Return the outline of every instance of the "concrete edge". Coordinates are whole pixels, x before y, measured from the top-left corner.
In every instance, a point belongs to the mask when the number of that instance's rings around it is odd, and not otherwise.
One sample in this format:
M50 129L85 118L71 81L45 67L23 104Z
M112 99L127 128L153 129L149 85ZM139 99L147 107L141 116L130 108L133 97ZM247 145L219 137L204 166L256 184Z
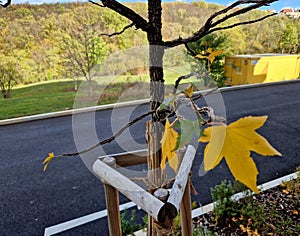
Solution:
M143 100L138 100L111 104L81 108L62 111L53 112L21 117L8 119L0 120L0 126L13 124L32 121L45 119L58 117L89 112L91 112L109 109L116 108L145 104L149 103L150 99L141 99ZM270 86L300 82L300 79L284 81L266 83L260 84L254 84L240 85L229 87L224 87L217 89L221 92L225 92L245 89L249 89L253 88ZM201 91L195 93L196 95L202 93L209 92L210 89Z
M62 111L54 112L47 113L34 115L15 118L10 119L0 120L0 126L13 124L32 121L45 119L58 117L71 115L76 114L91 112L109 109L116 108L126 107L129 106L140 105L144 104L149 103L149 99L142 99L144 100L139 100L126 102L111 104L96 106L81 108Z

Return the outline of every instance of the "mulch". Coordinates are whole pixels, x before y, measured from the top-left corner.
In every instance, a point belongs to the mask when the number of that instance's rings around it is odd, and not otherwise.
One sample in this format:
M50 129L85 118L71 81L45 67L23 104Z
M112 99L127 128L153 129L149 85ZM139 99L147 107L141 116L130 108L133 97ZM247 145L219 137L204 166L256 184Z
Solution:
M241 202L250 200L255 205L262 208L260 209L264 212L260 215L256 215L255 217L261 217L259 225L255 223L256 219L249 218L245 219L242 215L218 222L218 220L214 220L216 217L213 212L200 216L194 220L194 227L197 229L200 225L205 233L204 235L233 236L248 235L246 236L255 235L265 235L300 236L300 185L298 181L297 191L291 191L285 186L280 186L264 191L259 194L246 197L249 199L242 199Z

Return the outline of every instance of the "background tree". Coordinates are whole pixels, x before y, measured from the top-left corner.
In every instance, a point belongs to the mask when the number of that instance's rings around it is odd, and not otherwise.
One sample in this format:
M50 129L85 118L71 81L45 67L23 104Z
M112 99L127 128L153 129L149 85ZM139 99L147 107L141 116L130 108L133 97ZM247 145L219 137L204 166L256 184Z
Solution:
M0 58L0 87L3 98L9 98L11 94L11 89L17 84L21 77L21 76L18 70L18 66L16 61L13 58L2 56Z
M196 72L202 75L203 73L204 86L207 86L209 84L210 76L212 76L219 87L223 86L224 70L224 59L226 54L229 53L225 51L228 49L228 38L229 38L228 34L218 33L212 33L214 34L207 35L200 39L195 42L187 44L186 47L189 55L192 56L193 60L191 60L191 67L192 71ZM206 71L209 74L205 74Z
M281 36L280 44L281 52L284 53L296 53L299 42L298 41L298 37L297 28L295 25L291 24L287 24L286 27L282 33L282 38Z
M85 78L89 85L89 93L90 97L93 94L92 87L93 78L94 74L92 69L103 61L104 61L107 56L109 52L109 47L103 39L99 30L99 20L92 17L83 8L79 11L75 10L71 16L72 18L67 21L63 20L70 17L68 13L61 16L60 22L63 24L62 29L58 34L58 36L60 39L62 63L66 71L71 71L72 75L80 75Z
M147 45L147 34L141 30L135 30L135 27L130 27L131 22L123 16L110 9L96 7L89 3L73 3L32 5L28 4L15 4L0 12L0 54L13 56L19 60L20 72L22 76L21 83L26 84L55 79L66 79L66 74L70 74L70 66L64 67L62 62L64 59L61 53L61 35L57 32L65 32L65 24L71 28L79 22L73 20L73 12L86 12L97 24L97 33L103 32L102 37L110 49L111 53L136 46ZM260 22L259 27L255 25L244 25L226 30L228 41L228 47L226 51L229 55L236 54L281 53L282 49L280 44L283 34L286 30L286 26L290 24L297 28L298 42L300 38L300 20L278 15ZM162 33L164 41L169 41L179 36L185 38L194 33L196 25L204 25L206 21L214 11L223 9L221 5L202 2L183 3L175 2L162 3ZM246 14L240 15L233 19L229 19L228 24L252 20L265 16L271 12L264 10L255 10ZM138 2L125 4L145 19L148 19L147 3ZM169 57L164 57L164 65L171 67L180 66L180 60ZM123 65L117 63L110 66L111 75L120 70ZM131 74L145 73L148 68L142 68L128 72ZM299 46L295 45L293 52L299 53ZM128 26L122 34L113 34L122 30ZM185 51L184 47L177 47L177 51ZM105 37L105 35L113 35L115 37ZM77 77L84 77L80 73Z

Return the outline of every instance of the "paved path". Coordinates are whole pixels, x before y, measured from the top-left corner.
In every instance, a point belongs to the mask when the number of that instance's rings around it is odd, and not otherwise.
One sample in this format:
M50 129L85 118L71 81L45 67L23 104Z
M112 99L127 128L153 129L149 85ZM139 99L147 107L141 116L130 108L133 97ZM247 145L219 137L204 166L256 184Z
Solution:
M47 172L43 174L41 162L49 152L53 151L57 154L67 152L72 152L76 151L72 130L72 116L62 117L9 125L0 127L0 235L12 236L17 235L43 235L45 228L105 209L103 190L99 180L90 173L79 158L65 158L51 163ZM227 114L227 118L230 122L247 115L268 115L269 119L264 127L259 130L283 155L283 157L261 157L253 155L260 172L257 183L262 183L290 173L300 164L300 82L278 85L222 92ZM198 171L201 160L201 147L193 167L194 171L193 181L199 194L195 199L203 204L210 202L209 188L225 178L231 178L225 163L221 163L216 169L201 177L197 176ZM58 235L106 235L107 225L105 218L62 233ZM100 140L111 135L110 122L111 110L104 110L96 113L96 129ZM145 119L131 129L138 143L144 143L144 133ZM106 153L115 153L122 150L113 143L105 147ZM147 111L148 106L142 105L136 109L132 115L134 117ZM120 108L118 114L126 114L126 108ZM121 197L121 203L128 202L125 198ZM198 102L203 105L203 100Z

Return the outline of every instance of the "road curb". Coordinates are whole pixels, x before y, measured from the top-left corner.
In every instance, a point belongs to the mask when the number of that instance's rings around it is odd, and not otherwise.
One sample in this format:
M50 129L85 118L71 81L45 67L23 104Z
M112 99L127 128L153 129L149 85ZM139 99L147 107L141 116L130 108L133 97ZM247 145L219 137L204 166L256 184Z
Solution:
M132 106L140 105L149 103L150 99L144 99L142 100L138 100L119 103L111 104L81 108L62 111L54 112L47 113L34 115L15 118L0 120L0 126L9 125L13 124L26 122L38 120L53 118L64 116L89 112L93 112L102 110ZM221 92L226 92L238 90L255 88L262 87L277 85L285 84L294 83L300 82L298 78L297 80L284 81L274 82L259 84L255 84L239 85L231 87L223 87L218 90ZM209 89L194 93L197 94L204 93L210 91Z
M263 192L267 190L278 186L284 182L290 181L297 178L300 173L300 172L295 172L293 173L274 180L268 182L260 185L257 187L259 188L261 192ZM216 202L212 202L212 203L202 206L193 210L192 211L192 217L193 219L197 217L213 211ZM249 196L249 192L252 196L256 193L247 190L245 191L234 194L231 198L236 201L237 201L245 197L245 196ZM146 229L143 229L135 232L134 233L135 236L146 236L147 234L145 230Z
M0 120L0 126L9 125L13 124L26 122L38 120L53 118L71 115L83 113L92 112L109 109L125 107L139 105L145 104L149 103L149 99L142 99L144 100L139 100L126 102L111 104L81 108L62 111L54 112L47 113L34 115L15 118L10 119Z

